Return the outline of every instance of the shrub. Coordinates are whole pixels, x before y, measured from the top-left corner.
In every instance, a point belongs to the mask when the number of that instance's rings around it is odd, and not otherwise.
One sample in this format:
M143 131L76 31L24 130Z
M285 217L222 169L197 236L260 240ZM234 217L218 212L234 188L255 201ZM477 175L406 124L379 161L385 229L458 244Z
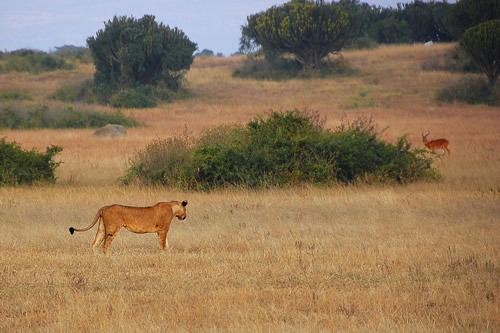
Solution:
M419 149L411 151L411 145L404 136L399 138L395 146L392 146L387 152L386 161L389 163L384 163L373 175L380 181L385 182L393 180L399 183L405 183L420 179L439 179L440 176L435 169L433 169L431 164L432 160L424 157L427 152Z
M314 114L298 110L283 112L273 112L266 118L259 117L249 122L246 127L234 126L219 127L206 132L201 137L194 145L176 143L179 139L155 143L136 156L127 173L125 184L135 179L144 184L174 184L193 189L205 190L229 186L240 186L254 188L295 185L303 183L325 184L336 183L351 183L368 180L381 183L388 182L406 183L423 179L436 179L440 177L431 165L431 161L423 150L413 150L405 137L399 139L395 145L380 140L375 125L372 120L361 118L350 123L345 122L333 131L323 129L324 121ZM180 152L176 151L171 147L180 147Z
M347 49L374 49L378 47L379 45L376 40L375 40L367 34L365 34L356 39L346 46Z
M156 105L156 100L151 97L152 93L152 87L142 86L138 88L132 88L124 89L120 91L113 94L109 100L110 104L114 107L136 108L155 107Z
M261 59L250 55L243 63L241 67L234 70L233 75L234 77L258 79L271 80L284 80L296 78L319 78L335 76L350 75L354 74L355 70L341 57L333 61L325 61L320 63L318 67L314 68L305 68L304 65L296 60L284 58L276 58L271 61L267 59Z
M9 90L4 90L0 91L0 101L12 101L27 100L31 100L32 98L27 92L19 90L13 89L7 89Z
M258 58L250 55L243 63L241 67L234 70L233 75L235 77L245 78L262 79L283 80L292 78L297 76L304 66L297 61L290 59L279 58L273 61Z
M464 102L471 104L484 104L496 106L500 105L500 89L497 87L490 87L484 79L478 78L472 78L468 76L464 76L459 81L450 83L438 92L437 99L440 102L450 103L455 101Z
M81 110L70 107L64 108L53 108L43 105L25 108L20 108L11 104L0 109L0 127L15 129L24 128L89 128L100 127L110 123L130 127L140 125L137 121L124 115L119 111L106 113L87 110Z
M130 167L125 175L119 180L124 184L129 184L134 182L146 185L161 184L159 185L186 187L185 180L187 178L185 174L191 159L191 148L188 142L187 136L182 137L175 137L164 140L157 140L148 145L144 150L137 153L130 161Z
M65 61L63 57L39 51L24 49L5 53L2 58L3 62L0 66L0 73L14 71L22 72L39 73L49 71L75 69L74 65Z
M55 47L56 51L52 53L62 57L65 59L69 59L77 62L78 63L83 63L87 64L92 63L92 55L89 48L84 47L80 47L72 45L64 45L60 47Z
M43 182L52 183L56 181L55 171L61 162L57 162L52 160L55 154L63 150L61 147L55 146L48 147L45 153L41 153L35 150L27 151L22 150L18 144L14 142L6 142L3 137L0 141L0 185L18 185L25 184L30 185Z
M49 97L55 100L58 100L66 102L73 102L88 103L88 104L96 102L97 98L93 92L93 79L87 79L82 81L67 82L56 89L56 91Z

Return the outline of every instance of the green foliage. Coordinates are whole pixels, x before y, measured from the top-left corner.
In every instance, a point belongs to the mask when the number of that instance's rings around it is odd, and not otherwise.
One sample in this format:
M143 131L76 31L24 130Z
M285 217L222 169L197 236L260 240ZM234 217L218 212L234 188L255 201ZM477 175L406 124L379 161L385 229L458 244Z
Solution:
M156 103L155 99L150 97L152 88L151 86L139 86L141 87L124 89L117 92L112 95L109 101L113 107L138 108L155 107Z
M240 67L234 70L233 75L235 77L269 80L285 80L295 78L300 78L304 79L313 78L321 78L337 76L346 76L354 74L357 71L351 67L342 57L328 62L322 62L317 68L305 68L303 64L294 59L278 58L271 61L252 56L248 56Z
M299 1L291 1L279 6L274 6L263 12L249 16L247 20L247 25L242 28L242 38L241 43L242 49L251 45L260 45L269 60L285 53L292 53L298 61L309 67L317 67L323 59L331 53L338 52L347 44L359 34L359 27L351 25L351 19L348 12L343 9L342 5L334 3Z
M345 122L334 131L328 131L323 128L324 121L316 115L298 110L283 112L273 112L266 118L259 117L249 122L246 127L234 126L226 126L213 129L204 133L200 139L193 145L188 144L186 140L176 138L165 141L156 142L149 146L133 160L123 181L129 183L135 180L145 184L160 184L180 186L191 189L205 190L230 186L240 186L254 188L297 185L304 183L322 184L341 183L351 183L359 181L388 182L406 183L424 179L437 179L440 175L431 167L431 159L427 158L424 150L411 150L411 146L404 136L394 145L381 141L378 137L375 124L370 120L361 118L351 123Z
M410 40L413 42L426 42L432 40L437 40L444 41L449 40L451 36L446 29L445 22L440 21L445 19L447 4L430 2L416 1L410 3L399 5L399 16L402 22L406 22L408 26L410 34Z
M492 20L499 19L500 17L500 2L497 0L460 0L450 7L448 20L449 20L448 24L455 37L461 38L464 32L468 29L481 23Z
M461 102L465 102L469 104L485 104L495 106L500 106L500 88L496 86L492 88L488 84L484 79L476 79L469 77L462 77L459 81L453 82L442 89L437 96L437 101L442 102L451 103L456 101Z
M60 86L56 90L50 97L55 100L58 100L66 102L74 102L85 103L90 104L96 102L97 97L95 95L93 91L93 80L89 79L85 79L87 80L71 81L65 82Z
M53 107L53 108L43 105L23 108L19 106L11 105L7 105L0 108L0 128L6 128L17 129L22 128L26 129L31 128L91 128L100 127L110 123L131 127L140 124L132 118L124 116L120 111L106 113L94 111L76 109L72 107L62 108Z
M43 182L54 183L56 180L55 171L61 162L53 161L53 157L63 149L57 146L52 146L47 148L45 153L41 153L35 150L27 151L22 150L20 146L14 142L7 142L3 137L0 141L0 185L20 185L25 184L30 185Z
M441 71L466 72L471 73L481 73L481 71L464 49L458 46L453 49L448 51L444 55L440 57L436 57L428 59L422 63L422 70Z
M182 137L175 137L164 140L157 140L148 145L144 150L137 153L130 161L131 166L120 180L124 184L130 184L136 182L141 184L150 185L158 184L177 187L187 187L185 182L188 177L186 171L191 160L192 149L188 142L187 136Z
M234 77L259 79L278 80L284 80L294 78L299 76L303 69L303 65L299 62L293 59L279 58L271 60L266 60L251 56L248 56L240 67L235 69L233 73Z
M427 1L417 0L409 3L398 3L397 8L391 8L371 7L362 18L367 21L366 23L367 27L365 33L378 43L403 43L437 41L450 41L454 39L453 35L450 30L449 13L453 5L445 2Z
M154 16L146 15L140 19L116 16L105 24L105 28L98 31L95 37L88 37L87 43L93 55L96 69L94 77L95 90L103 101L107 101L115 94L123 90L128 90L124 96L119 93L114 98L121 105L124 100L131 100L140 105L152 96L145 96L140 87L154 87L160 83L173 90L178 90L185 72L189 69L193 61L193 53L196 49L196 44L190 41L181 30L156 23Z
M1 90L0 93L0 101L15 101L26 100L30 100L33 98L25 91L14 89L8 89L6 90Z
M485 22L473 27L467 29L463 35L461 45L486 75L489 81L490 87L494 86L500 74L500 19Z
M406 21L399 19L391 15L386 18L374 22L370 31L370 36L378 42L383 44L404 43L411 43L411 29L409 25Z
M56 51L52 54L60 56L66 59L76 60L76 62L88 64L86 63L92 63L92 55L89 48L84 47L80 47L72 45L65 45L60 47L55 47Z
M195 55L195 57L214 57L215 55L213 51L208 49L203 49L201 52L197 52Z
M56 55L34 50L24 49L13 51L12 52L2 53L1 58L2 62L0 64L0 73L11 72L11 71L36 73L58 70L63 70L74 69L74 65L65 61L63 57Z
M310 53L317 52L306 43L319 43L319 50L326 44L326 40L315 39L320 33L331 38L331 24L347 23L345 32L340 35L340 47L372 47L378 43L404 43L434 41L451 41L455 39L454 30L454 20L451 16L452 9L461 5L462 0L458 4L436 1L425 1L417 0L410 3L399 3L396 8L385 8L377 6L371 6L366 3L355 0L341 0L330 3L326 1L309 1L293 0L283 5L273 7L264 12L252 15L247 18L247 24L242 27L242 34L240 40L240 52L252 52L261 48L268 59L273 59L285 52L295 53L290 47L296 42L300 42L300 37L304 37L304 48L309 48ZM489 7L494 12L493 3L498 0L479 0L490 3ZM341 12L342 16L337 13L328 13L334 6ZM294 27L291 34L281 30L290 26ZM313 23L304 19L308 15L313 15ZM314 13L309 9L317 6L321 9ZM358 36L363 36L364 40L357 44ZM486 15L482 13L485 17L495 15L490 13ZM322 25L315 25L316 22L324 22ZM289 42L290 35L296 37ZM281 47L281 43L286 44L286 48ZM291 8L298 8L295 12ZM345 44L341 39L345 37ZM308 58L315 58L311 54ZM478 18L479 22L485 21ZM325 23L324 18L329 19Z
M347 49L374 49L378 47L379 46L378 42L367 34L364 34L356 39L346 46Z

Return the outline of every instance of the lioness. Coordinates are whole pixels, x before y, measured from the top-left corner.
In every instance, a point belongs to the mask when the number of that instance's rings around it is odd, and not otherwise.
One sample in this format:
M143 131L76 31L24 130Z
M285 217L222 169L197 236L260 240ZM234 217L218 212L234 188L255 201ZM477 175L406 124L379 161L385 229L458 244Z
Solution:
M104 242L103 249L103 253L106 253L115 235L122 226L131 231L137 233L150 233L157 232L161 250L169 247L167 237L171 222L174 216L181 220L186 219L186 211L187 201L172 201L170 202L160 202L150 207L135 207L119 205L116 204L103 207L98 211L93 221L88 227L81 229L70 227L69 231L71 235L76 231L81 232L90 230L98 221L100 221L95 239L93 243L93 251Z

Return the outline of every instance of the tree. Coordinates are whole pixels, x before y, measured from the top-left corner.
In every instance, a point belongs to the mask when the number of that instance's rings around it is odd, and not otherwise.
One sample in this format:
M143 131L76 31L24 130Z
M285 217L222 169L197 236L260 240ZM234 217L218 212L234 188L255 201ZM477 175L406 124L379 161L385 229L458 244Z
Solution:
M309 67L317 67L328 54L338 52L360 34L360 24L350 24L355 21L344 8L352 1L343 1L347 4L333 3L327 3L320 0L315 2L302 0L293 0L280 6L274 6L263 12L249 16L247 20L247 25L242 27L242 36L240 44L242 50L250 50L256 47L261 47L267 58L271 59L286 53L292 53L298 61Z
M369 35L377 41L377 42L386 44L399 43L411 43L411 29L406 21L398 19L395 14L386 14L386 16L378 20L373 23L369 32Z
M423 42L428 41L433 39L433 19L430 5L418 0L414 2L409 4L398 4L398 7L402 13L402 15L411 28L412 34L412 40L418 42Z
M451 6L450 11L450 18L449 18L452 31L457 38L459 38L463 35L464 31L471 27L487 21L500 18L500 1L496 0L458 0L455 5Z
M466 30L463 35L461 45L471 57L476 64L481 68L488 78L490 87L494 86L500 74L500 19L485 22Z
M398 3L396 8L387 8L372 6L367 14L362 16L365 21L368 18L366 34L379 43L404 43L434 41L450 41L454 39L449 27L449 15L452 5L446 2L437 2L429 0L416 0L410 3Z
M92 53L96 70L94 77L94 84L98 91L108 97L115 91L136 87L138 85L150 85L165 84L169 89L176 90L180 87L180 83L184 73L189 69L193 61L193 53L198 46L189 40L181 30L156 23L154 15L146 15L140 19L123 16L114 18L105 23L105 28L98 31L96 35L88 38L87 43Z

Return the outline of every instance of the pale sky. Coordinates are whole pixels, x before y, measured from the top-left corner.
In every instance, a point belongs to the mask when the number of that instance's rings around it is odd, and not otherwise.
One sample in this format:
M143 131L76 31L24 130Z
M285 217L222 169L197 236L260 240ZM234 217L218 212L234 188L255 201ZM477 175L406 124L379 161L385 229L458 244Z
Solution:
M0 51L10 51L25 48L47 51L54 51L56 47L65 45L86 46L86 39L90 36L94 36L98 30L104 28L104 23L116 16L132 16L138 19L147 14L154 15L158 23L178 28L184 32L191 41L197 43L199 51L206 49L229 56L238 50L241 33L240 27L245 24L247 16L263 11L274 5L279 5L288 1L272 0L123 0L118 1L104 0L0 0ZM395 8L398 2L414 2L410 0L367 0L363 1L372 5Z

